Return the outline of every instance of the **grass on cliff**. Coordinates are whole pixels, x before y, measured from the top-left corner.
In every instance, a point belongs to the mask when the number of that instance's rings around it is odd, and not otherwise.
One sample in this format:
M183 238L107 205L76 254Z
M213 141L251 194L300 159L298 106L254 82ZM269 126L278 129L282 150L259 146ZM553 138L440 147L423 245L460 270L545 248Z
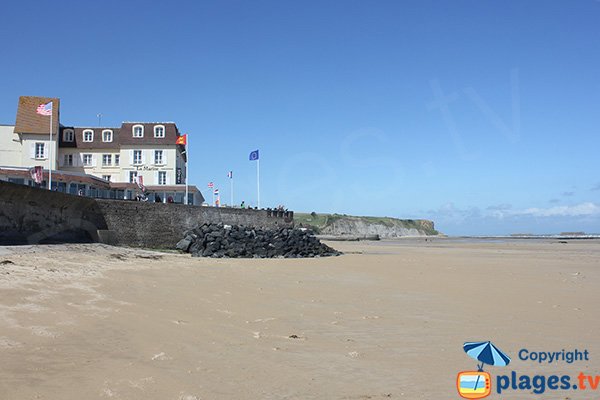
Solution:
M351 216L343 214L318 214L314 213L294 213L294 222L299 225L309 226L318 233L338 220L345 218L357 218L365 222L375 224L379 224L390 227L394 226L400 223L407 229L411 229L413 228L423 232L428 235L436 235L440 233L434 229L429 229L425 226L420 224L417 220L407 219L400 219L388 217L355 216Z

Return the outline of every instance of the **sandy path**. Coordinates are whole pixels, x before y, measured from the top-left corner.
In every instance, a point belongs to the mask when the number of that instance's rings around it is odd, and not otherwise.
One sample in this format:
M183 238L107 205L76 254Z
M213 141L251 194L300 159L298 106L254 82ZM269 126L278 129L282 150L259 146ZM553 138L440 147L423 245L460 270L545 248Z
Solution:
M333 243L336 248L352 253L341 257L309 260L208 260L97 245L13 247L0 249L0 399L382 399L387 398L456 399L455 382L456 372L476 367L460 348L465 340L492 340L516 360L510 365L522 373L543 374L587 372L600 374L599 314L600 246L597 242L572 242L566 245L548 242L477 243L405 241L400 243ZM592 355L591 362L547 367L516 359L516 352L524 347L547 351L586 347ZM576 393L555 392L543 398L591 398ZM524 392L507 392L502 398L541 398Z

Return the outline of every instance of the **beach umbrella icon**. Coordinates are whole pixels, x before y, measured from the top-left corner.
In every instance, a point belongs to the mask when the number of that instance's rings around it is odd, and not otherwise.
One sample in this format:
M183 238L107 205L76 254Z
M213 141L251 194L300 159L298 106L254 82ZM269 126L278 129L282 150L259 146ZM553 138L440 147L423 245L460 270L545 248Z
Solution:
M478 371L483 371L484 364L499 366L507 366L510 362L510 358L489 341L483 342L465 342L463 346L464 351L471 357L481 362L481 365L478 364ZM477 388L480 377L478 374L474 387Z
M478 365L478 369L482 372L484 364L496 366L506 366L511 362L510 358L488 340L484 342L466 342L463 346L464 351L471 357L481 362L481 366Z

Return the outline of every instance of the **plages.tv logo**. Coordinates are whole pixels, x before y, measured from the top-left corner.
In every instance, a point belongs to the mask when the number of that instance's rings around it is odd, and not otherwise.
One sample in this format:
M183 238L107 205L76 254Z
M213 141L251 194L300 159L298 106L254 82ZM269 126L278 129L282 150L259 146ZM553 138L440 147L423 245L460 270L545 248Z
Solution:
M482 342L466 342L463 346L464 351L471 357L478 361L477 367L477 371L463 371L458 373L456 383L458 392L461 397L468 399L480 399L486 397L491 393L492 388L491 375L483 370L484 365L505 366L510 363L510 358L489 341Z

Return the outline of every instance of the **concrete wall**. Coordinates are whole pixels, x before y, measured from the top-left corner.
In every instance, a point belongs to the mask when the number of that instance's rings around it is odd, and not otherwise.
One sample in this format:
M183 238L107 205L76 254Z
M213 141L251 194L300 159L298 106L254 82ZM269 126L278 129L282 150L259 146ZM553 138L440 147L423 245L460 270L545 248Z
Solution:
M56 169L57 165L57 135L55 134L52 141L50 141L49 135L35 134L17 134L13 132L15 126L5 125L0 125L0 166L29 167L40 165L46 170L50 165L49 160L51 156L54 161L53 168ZM35 157L35 143L43 143L45 147L45 154L40 158Z
M144 176L144 185L158 185L158 171L166 171L167 185L176 185L176 172L178 151L175 144L171 145L163 145L159 146L155 145L123 145L120 150L121 166L121 175L118 179L119 182L129 182L129 175L130 171L137 171L138 176ZM142 150L142 164L136 165L133 164L133 150ZM154 164L154 154L155 150L163 150L163 164L158 165ZM182 169L182 177L186 173Z
M43 166L44 169L48 169L50 165L49 160L52 160L52 168L57 169L57 153L58 149L57 142L57 135L55 131L51 142L49 136L50 135L40 134L21 134L21 162L14 166L25 167L31 167L39 165ZM43 143L45 147L45 155L41 158L35 158L35 147L36 143Z
M111 176L111 182L121 182L121 171L119 165L115 166L115 155L119 154L118 150L110 149L100 150L102 149L89 150L85 149L80 151L76 148L60 148L58 161L60 169L66 171L83 173L95 176L101 178L106 175ZM92 165L87 166L83 164L83 154L88 154L92 155ZM111 155L111 165L107 166L103 166L103 154ZM73 165L69 166L64 163L65 155L73 155Z
M21 143L18 135L13 133L14 129L14 126L6 125L0 125L0 166L20 166L22 159Z
M59 162L62 169L69 171L75 171L84 172L101 178L105 175L111 175L111 182L129 182L129 171L137 171L138 176L143 176L145 185L158 185L158 171L165 171L167 174L167 185L174 185L176 181L176 165L177 153L175 145L171 146L141 146L124 146L120 149L87 149L61 148ZM134 149L142 151L143 157L143 162L139 165L134 165L131 154ZM163 150L163 164L154 164L154 150ZM74 167L69 167L64 165L63 161L66 154L73 154L74 158ZM88 154L92 155L92 165L84 166L82 162L82 158L84 154ZM103 154L111 155L111 165L103 165ZM115 165L115 156L120 155L119 161L119 165Z
M129 171L136 171L139 176L143 176L144 185L159 185L158 178L158 171L165 171L167 179L166 185L176 185L176 172L177 160L180 156L176 150L176 146L143 146L124 146L120 149L92 149L60 148L59 163L60 168L66 171L73 171L86 173L101 178L106 175L111 175L111 182L130 182ZM132 154L133 150L141 150L143 155L143 160L142 164L138 165L133 164ZM154 150L163 150L163 164L154 164ZM64 156L72 153L74 163L73 167L64 165ZM90 154L92 157L92 165L84 166L82 160L83 154ZM103 155L111 155L111 165L103 165ZM115 164L115 155L119 155L119 165ZM182 177L186 172L182 170Z
M0 244L13 244L70 241L101 240L112 244L156 248L172 248L182 237L184 231L195 227L205 222L220 222L226 224L267 228L293 225L293 214L271 213L264 210L233 209L128 201L95 199L54 192L0 181Z

